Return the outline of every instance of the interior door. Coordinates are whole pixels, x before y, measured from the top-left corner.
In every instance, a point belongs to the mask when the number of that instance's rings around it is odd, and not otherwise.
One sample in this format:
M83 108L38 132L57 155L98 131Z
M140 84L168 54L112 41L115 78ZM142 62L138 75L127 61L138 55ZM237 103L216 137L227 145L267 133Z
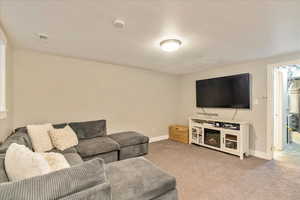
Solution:
M277 150L283 150L285 145L286 143L287 145L287 118L288 104L287 83L287 72L283 69L278 68L274 70L274 130L274 135L273 140L274 148Z

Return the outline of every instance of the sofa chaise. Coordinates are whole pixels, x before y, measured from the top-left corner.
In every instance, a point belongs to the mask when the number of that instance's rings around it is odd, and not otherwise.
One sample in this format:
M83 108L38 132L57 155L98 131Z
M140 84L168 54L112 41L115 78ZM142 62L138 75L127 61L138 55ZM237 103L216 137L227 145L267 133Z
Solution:
M176 179L164 172L142 157L129 159L106 164L103 160L98 158L87 161L82 160L77 163L73 161L71 168L64 169L47 174L42 176L38 176L14 182L9 182L3 165L4 156L0 154L0 200L60 200L177 200Z

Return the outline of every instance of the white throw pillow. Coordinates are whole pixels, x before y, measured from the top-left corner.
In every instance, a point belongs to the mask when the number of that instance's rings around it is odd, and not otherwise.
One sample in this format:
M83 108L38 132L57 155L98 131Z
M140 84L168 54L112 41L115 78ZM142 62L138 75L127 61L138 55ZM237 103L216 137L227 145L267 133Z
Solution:
M63 151L68 148L75 146L78 144L78 139L76 134L73 130L69 125L68 125L63 128L59 129L54 129L50 130L49 134L52 142L53 146L62 151Z
M23 145L19 145L14 143L9 146L9 147L6 153L5 158L5 167L7 175L10 181L16 181L24 179L49 173L51 170L49 165L47 161L41 154L33 152L29 149Z
M63 155L59 153L49 152L51 153L40 153L47 161L50 167L51 172L54 171L61 170L59 169L69 168L70 166L69 164Z
M39 125L29 125L27 126L27 130L32 142L33 148L35 152L44 152L49 151L54 148L53 147L49 134L49 131L54 129L52 125L50 124L43 124Z

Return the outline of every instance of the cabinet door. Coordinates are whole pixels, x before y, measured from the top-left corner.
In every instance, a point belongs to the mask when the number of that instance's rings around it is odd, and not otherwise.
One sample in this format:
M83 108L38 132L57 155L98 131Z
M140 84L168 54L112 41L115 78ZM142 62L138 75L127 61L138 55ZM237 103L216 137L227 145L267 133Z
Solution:
M239 134L238 132L230 131L223 131L222 136L222 150L226 152L234 154L239 155L240 147L240 139Z
M201 144L203 143L203 139L202 135L203 129L202 127L194 127L196 126L192 127L191 139L192 143Z

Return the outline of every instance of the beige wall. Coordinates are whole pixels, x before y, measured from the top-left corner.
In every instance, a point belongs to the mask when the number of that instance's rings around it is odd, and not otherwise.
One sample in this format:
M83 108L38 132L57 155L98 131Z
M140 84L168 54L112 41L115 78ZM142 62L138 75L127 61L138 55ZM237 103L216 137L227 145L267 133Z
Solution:
M100 119L105 118L108 122L108 128L109 132L113 132L125 130L134 130L139 131L151 137L168 134L168 125L175 123L177 115L178 80L177 76L120 66L51 55L25 50L18 50L14 52L14 66L13 70L14 78L14 126L17 127L32 123L54 122L52 123Z

